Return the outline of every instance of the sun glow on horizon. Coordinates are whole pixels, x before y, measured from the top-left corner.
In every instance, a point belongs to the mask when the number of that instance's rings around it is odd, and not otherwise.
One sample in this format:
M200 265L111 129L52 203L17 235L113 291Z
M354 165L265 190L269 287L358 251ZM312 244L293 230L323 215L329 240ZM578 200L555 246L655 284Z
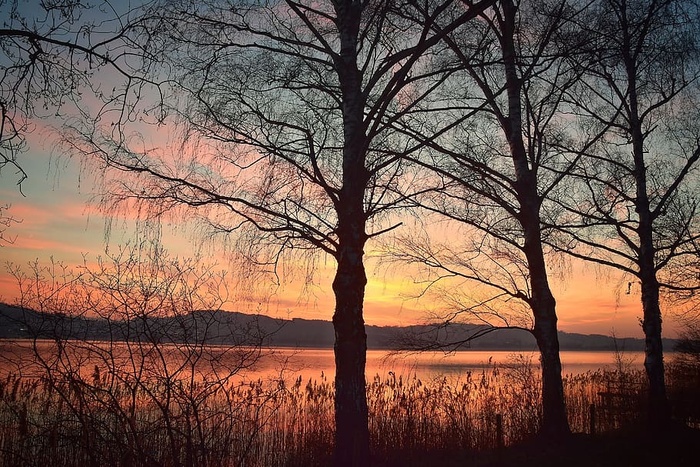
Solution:
M0 194L11 206L8 214L22 221L8 228L7 235L15 241L0 248L3 266L0 276L0 300L11 303L18 299L17 285L8 274L6 264L24 265L32 261L46 262L52 259L70 266L77 266L86 261L92 262L105 251L107 236L111 247L133 240L133 224L127 219L116 218L112 223L96 208L86 203L92 197L90 181L77 160L62 160L58 169L56 160L38 152L26 155L30 177L23 185L24 197L18 191L11 173L0 176ZM601 272L593 267L572 263L570 272L552 279L552 287L556 297L560 329L567 332L593 333L609 335L613 332L620 337L643 337L639 322L641 307L638 289L626 294L626 281L614 271ZM331 320L335 306L331 285L335 272L335 261L329 257L322 257L316 261L312 282L302 266L295 272L283 273L275 282L255 284L257 295L225 305L230 311L258 312L279 318L297 317ZM409 270L380 267L369 253L366 267L368 279L364 303L365 322L370 325L409 325L425 322L432 312L440 311L428 296L416 300L420 287L415 284ZM173 256L201 258L235 274L237 266L231 262L224 248L216 243L196 243L192 231L172 219L162 225L161 240ZM670 313L666 313L665 336L674 337L678 328ZM111 224L111 235L106 235L105 228ZM231 297L241 297L234 292Z

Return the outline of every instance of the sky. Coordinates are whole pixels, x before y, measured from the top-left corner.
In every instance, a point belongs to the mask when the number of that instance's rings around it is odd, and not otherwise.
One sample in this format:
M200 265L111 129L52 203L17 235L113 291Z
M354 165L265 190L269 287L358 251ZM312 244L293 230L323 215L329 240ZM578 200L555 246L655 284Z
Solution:
M12 225L5 233L14 242L0 247L0 300L11 303L18 298L17 282L8 274L8 264L23 266L34 260L44 263L54 260L72 266L95 261L108 245L112 249L133 240L135 231L127 219L116 219L107 236L105 219L91 200L98 190L94 178L84 167L79 157L63 155L54 148L56 137L49 129L39 129L29 136L29 151L22 156L22 166L30 177L23 182L21 193L16 184L18 176L10 170L0 171L0 204L10 204L9 214L20 221ZM622 336L643 338L639 320L642 314L638 288L633 287L627 295L627 282L614 271L603 270L578 262L572 262L563 270L553 270L551 286L556 297L560 331ZM225 309L249 312L261 312L281 318L331 319L334 305L331 288L334 262L333 258L320 258L315 283L306 288L301 273L291 277L281 277L282 287L264 283L261 289L267 291L263 299L240 300L226 304ZM368 281L365 306L365 322L371 325L407 325L425 321L432 304L429 300L415 301L416 289L409 274L379 266L369 258L367 267ZM163 227L162 243L172 256L191 257L198 241L187 230L171 224ZM215 262L224 269L230 266L222 253L224 246L213 243L208 249L204 259ZM675 337L679 325L669 315L665 321L665 337Z
M44 123L37 122L32 133L28 135L29 151L21 156L21 165L30 177L23 182L21 193L16 183L19 176L8 166L0 172L0 205L12 205L7 213L19 221L5 231L5 236L14 239L13 243L0 246L0 301L13 302L18 298L18 285L8 273L8 264L25 266L32 261L46 263L52 260L71 266L94 261L109 247L113 249L132 241L135 234L132 221L117 218L106 235L107 220L90 201L97 192L95 181L78 156L69 157L56 149L57 134ZM633 286L627 295L627 281L614 271L602 271L590 265L572 261L565 271L553 270L551 284L557 303L560 329L567 332L614 334L620 337L644 337L639 322L642 313L638 287ZM300 275L282 278L283 287L263 283L259 289L266 292L263 298L226 304L226 309L244 311L260 311L278 317L297 317L331 320L334 306L331 284L333 278L334 262L333 258L321 257L314 285L307 286ZM380 267L369 258L367 268L368 282L365 304L365 322L372 325L407 325L424 321L434 304L429 299L417 301L412 298L417 292L410 275ZM179 225L164 225L162 242L172 256L189 257L198 249L200 241ZM207 250L206 260L215 261L222 269L237 267L227 262L223 245L211 244ZM665 322L665 336L675 337L678 325L668 313Z

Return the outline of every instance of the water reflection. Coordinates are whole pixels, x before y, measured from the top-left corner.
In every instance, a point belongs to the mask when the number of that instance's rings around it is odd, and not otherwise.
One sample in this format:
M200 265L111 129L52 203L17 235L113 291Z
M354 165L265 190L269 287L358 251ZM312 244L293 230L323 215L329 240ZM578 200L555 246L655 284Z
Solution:
M335 375L333 349L304 349L282 348L263 349L261 354L241 355L242 348L235 349L224 346L210 346L197 363L197 373L233 370L232 365L240 365L245 357L251 358L251 367L236 368L239 377L248 380L283 378L291 380L301 376L303 380L314 379L324 376L331 381ZM366 374L369 380L375 375L385 376L392 372L398 375L414 375L425 380L433 379L441 376L458 377L468 372L526 362L537 366L538 354L533 351L460 351L448 354L437 352L411 353L396 353L383 350L370 350L367 354ZM616 356L613 352L597 351L562 351L561 355L563 373L575 375L600 369L614 369L622 363L626 369L643 369L644 352L629 352ZM130 360L129 347L123 343L79 345L73 342L73 360L80 365L80 372L93 370L108 355L111 362L119 366L117 359ZM15 371L31 377L31 366L36 359L32 341L2 341L0 345L0 376ZM176 344L161 344L163 350L158 356L168 355L168 365L182 366L182 356L189 353ZM55 343L48 341L37 343L36 348L43 358L48 360L55 349Z
M386 376L390 371L396 374L414 375L427 381L441 376L457 377L468 372L491 368L495 365L501 366L529 362L534 365L538 364L538 353L533 351L460 351L448 354L437 352L411 353L394 353L383 350L369 350L367 354L366 373L369 379L376 374ZM322 373L329 378L334 378L335 372L333 351L329 349L298 349L276 348L271 355L267 356L249 373L251 377L265 377L279 375L280 368L284 368L284 377L301 377L305 380L319 377ZM621 362L628 369L643 369L644 352L625 352L620 363L614 352L596 351L562 351L561 357L564 374L580 374L601 369L615 369Z

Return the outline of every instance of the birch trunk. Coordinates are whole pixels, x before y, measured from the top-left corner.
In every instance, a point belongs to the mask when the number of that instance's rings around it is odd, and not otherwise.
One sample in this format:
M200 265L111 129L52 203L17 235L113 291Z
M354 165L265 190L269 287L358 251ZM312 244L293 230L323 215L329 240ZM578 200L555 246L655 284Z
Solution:
M637 233L639 240L638 265L641 288L643 315L642 327L645 335L645 359L644 364L649 385L648 400L648 415L651 426L661 426L670 419L670 410L666 393L663 356L662 335L662 321L659 300L660 286L656 275L653 219L650 206L647 182L647 172L644 143L645 138L639 111L639 101L637 91L637 73L636 60L630 54L632 39L625 34L625 47L623 53L629 86L629 123L634 164L635 194L634 206L639 218Z
M514 166L516 180L515 184L520 210L519 221L523 229L524 241L523 250L527 260L531 291L530 305L534 318L534 332L540 352L543 390L542 398L543 420L540 433L548 437L556 437L568 435L570 431L565 407L557 327L556 302L550 288L544 255L541 233L540 213L541 201L538 194L537 175L536 169L530 167L527 153L522 134L522 83L517 73L517 54L514 41L515 33L515 19L517 8L511 0L505 0L503 4L503 34L501 38L508 100L508 114L502 121Z
M343 133L344 137L342 176L343 184L336 203L336 210L338 214L338 249L336 257L338 266L333 285L336 305L333 321L335 333L336 396L335 403L335 420L336 424L334 466L369 466L369 438L365 375L366 355L366 336L363 314L364 293L367 280L363 262L364 246L367 239L364 197L369 180L369 173L365 166L367 146L364 118L365 99L362 90L362 76L357 64L357 50L362 3L353 0L335 2L340 43L340 53L335 62L342 94Z

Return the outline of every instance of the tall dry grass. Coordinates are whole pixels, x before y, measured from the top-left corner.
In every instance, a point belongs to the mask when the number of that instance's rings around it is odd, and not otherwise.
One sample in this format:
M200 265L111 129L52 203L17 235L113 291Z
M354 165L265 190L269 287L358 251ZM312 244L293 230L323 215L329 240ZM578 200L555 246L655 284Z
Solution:
M52 466L258 466L327 465L332 457L334 384L323 375L316 380L231 382L219 385L204 381L155 381L133 386L101 374L98 367L92 376L25 378L10 374L0 384L0 454L3 466ZM367 384L372 452L378 461L434 452L470 452L515 443L535 434L539 425L541 387L536 366L527 361L516 361L454 378L440 378L424 381L413 375L373 375ZM634 371L600 371L565 377L566 402L573 431L589 432L592 403L596 408L594 429L600 432L636 422L641 415L644 374Z

